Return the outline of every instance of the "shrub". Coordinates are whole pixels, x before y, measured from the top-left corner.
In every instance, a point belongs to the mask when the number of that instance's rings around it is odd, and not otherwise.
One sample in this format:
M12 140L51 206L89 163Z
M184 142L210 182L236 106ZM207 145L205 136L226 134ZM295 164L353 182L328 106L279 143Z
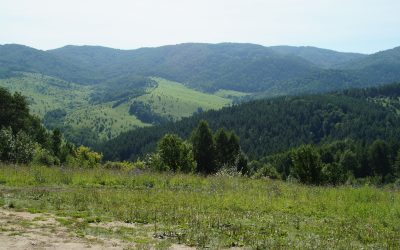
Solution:
M254 175L255 178L262 178L262 177L266 178L275 179L279 179L281 178L279 174L275 168L269 163L265 164L264 164L259 168L257 169L255 174Z
M0 130L0 160L5 162L18 163L28 163L32 161L34 155L35 149L35 144L32 140L26 133L21 130L15 135L13 135L11 128L4 128Z
M303 145L298 148L292 151L291 157L292 157L293 166L292 171L293 177L297 178L301 182L307 184L320 184L321 180L322 164L319 153L317 151L313 146L309 145Z
M120 162L112 162L108 161L102 166L107 169L117 170L121 170L128 171L134 168L136 168L135 167L134 163L126 161Z
M75 154L75 158L80 167L87 168L93 168L99 165L102 159L102 154L93 151L89 148L84 146L81 146L76 149Z
M18 163L27 163L32 162L35 151L35 144L31 139L25 132L21 131L19 131L16 136L15 139L15 154L14 152L15 157L15 161Z
M38 145L37 145L34 151L32 163L35 165L41 165L50 166L59 165L60 163L57 157L54 157L48 150L44 149Z
M0 160L6 162L13 162L14 158L15 147L15 143L11 129L12 128L2 128L0 131Z
M348 176L342 165L334 162L335 163L332 163L324 164L322 170L322 176L323 182L334 185L342 184L346 181Z

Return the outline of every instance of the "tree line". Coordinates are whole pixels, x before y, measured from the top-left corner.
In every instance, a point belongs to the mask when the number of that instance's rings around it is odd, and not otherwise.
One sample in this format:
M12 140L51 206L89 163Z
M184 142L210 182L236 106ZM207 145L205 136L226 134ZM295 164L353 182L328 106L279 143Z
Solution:
M374 184L390 183L400 181L400 143L392 143L379 139L369 144L347 139L338 141L316 145L305 144L295 148L276 154L265 157L258 161L252 161L249 165L250 173L272 178L280 178L286 180L295 179L303 183L316 185L325 184L336 185L355 182L362 180Z
M247 158L241 150L239 143L239 139L235 133L231 131L227 131L223 128L218 129L214 134L206 121L202 120L192 132L190 138L186 141L175 134L167 134L159 140L156 151L148 156L146 160L148 167L160 171L168 171L190 173L213 174L224 168L234 169L236 171L244 171L247 167Z

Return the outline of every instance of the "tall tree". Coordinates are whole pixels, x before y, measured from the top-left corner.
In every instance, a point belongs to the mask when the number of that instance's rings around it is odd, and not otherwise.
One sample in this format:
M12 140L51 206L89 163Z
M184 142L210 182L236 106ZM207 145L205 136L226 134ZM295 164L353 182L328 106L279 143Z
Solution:
M52 135L52 149L55 156L60 157L61 152L62 134L60 130L58 129L54 129Z
M320 184L321 180L322 167L322 163L318 152L313 146L309 145L303 145L293 151L292 154L293 167L292 172L302 183L309 184Z
M239 155L241 150L240 151L239 138L233 131L230 134L228 144L228 163L231 165L235 164L236 159Z
M393 168L394 173L394 176L398 178L400 178L400 149L397 153L394 165L394 170Z
M167 134L160 140L157 146L162 162L166 165L169 170L176 171L179 169L180 165L181 156L181 152L183 141L180 137L174 134Z
M382 140L375 140L369 149L369 164L371 167L373 172L377 175L381 176L383 181L385 176L390 173L391 168L390 161L390 150L386 142Z
M222 128L221 128L219 129L218 129L215 135L215 158L218 168L220 168L225 165L231 162L231 154L229 144L229 136L227 132Z
M204 174L208 174L212 173L216 171L215 158L215 146L213 136L208 124L206 120L202 120L198 125L198 127L194 130L191 138L193 146L193 152L194 158L197 164L197 171Z

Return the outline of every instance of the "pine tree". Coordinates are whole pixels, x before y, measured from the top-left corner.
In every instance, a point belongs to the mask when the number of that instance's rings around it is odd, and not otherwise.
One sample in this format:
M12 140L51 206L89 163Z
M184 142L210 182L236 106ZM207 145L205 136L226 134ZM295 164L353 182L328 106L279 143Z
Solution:
M386 142L382 140L375 140L369 149L369 164L371 167L375 175L378 175L382 177L382 181L383 181L385 176L390 173L391 168L390 164L389 153L390 151L388 146Z
M236 160L240 153L239 137L233 132L231 132L230 135L228 143L228 164L233 165L234 165Z
M197 164L197 171L204 174L208 174L212 173L216 171L215 158L215 146L213 138L212 133L206 121L202 120L199 124L197 128L193 132L191 140L192 140L194 158Z
M218 169L227 164L231 161L231 156L229 144L229 137L227 132L223 129L220 129L216 132L215 137L215 147L216 151L215 158Z
M60 157L61 150L62 136L61 131L58 129L54 129L52 135L52 149L55 156Z

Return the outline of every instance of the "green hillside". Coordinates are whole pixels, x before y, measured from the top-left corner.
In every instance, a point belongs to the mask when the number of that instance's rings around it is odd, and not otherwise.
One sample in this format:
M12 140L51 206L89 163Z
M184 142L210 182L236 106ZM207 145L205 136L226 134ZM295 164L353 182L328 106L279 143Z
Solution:
M167 119L178 120L183 117L187 117L200 110L218 109L231 103L230 99L193 90L179 83L169 81L159 78L153 78L157 85L145 89L142 93L138 91L139 87L135 85L131 93L123 83L121 93L127 93L127 95L118 95L120 88L105 88L107 94L106 98L102 98L105 90L99 85L89 86L71 83L56 78L33 73L22 73L18 76L4 79L0 79L0 86L7 88L12 92L20 92L27 97L33 113L44 119L44 123L50 128L61 127L67 138L76 143L93 144L98 140L107 140L113 138L123 132L140 127L150 126L153 124L141 120L129 112L132 105L142 104L149 105L150 111ZM137 93L142 94L137 97Z
M90 87L64 81L57 78L47 76L36 73L21 73L21 75L12 78L0 79L0 86L7 88L10 92L20 92L27 97L30 105L32 112L42 118L49 111L60 108L65 109L72 110L86 107L89 101L90 95L93 91Z
M149 104L154 112L164 116L170 117L174 120L189 116L198 111L199 107L203 110L216 109L229 105L231 102L228 97L222 97L215 95L203 93L189 88L179 83L159 78L152 78L158 82L157 87L146 94L135 99Z

